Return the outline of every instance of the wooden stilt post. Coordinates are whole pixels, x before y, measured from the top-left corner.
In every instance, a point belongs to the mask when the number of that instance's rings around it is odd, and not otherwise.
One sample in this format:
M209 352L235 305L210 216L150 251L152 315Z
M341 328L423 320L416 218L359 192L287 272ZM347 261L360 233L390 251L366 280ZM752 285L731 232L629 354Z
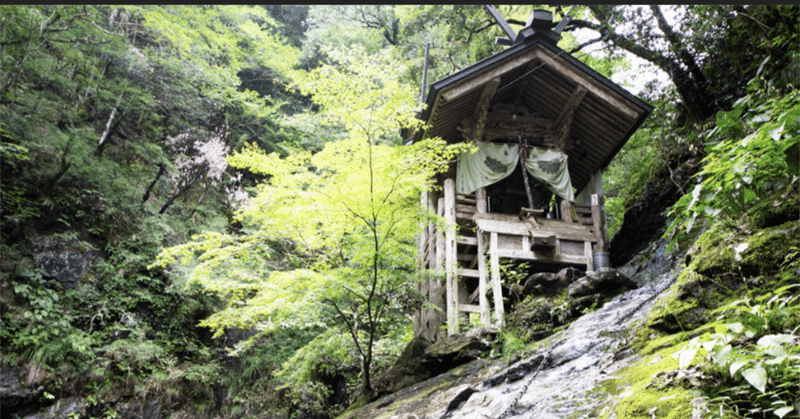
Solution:
M454 179L449 178L444 181L444 216L447 223L445 235L445 254L447 315L448 323L448 335L453 335L459 332L459 312L458 308L459 300L458 279L457 274L456 223L455 204L456 196Z
M437 329L434 341L436 341L442 332L441 327L447 322L448 306L446 298L447 294L446 282L443 282L441 276L435 277L435 296L432 302L440 309L437 313ZM444 232L441 228L437 228L435 233L436 239L436 251L434 263L434 269L438 272L442 272L445 267L445 239ZM436 214L442 218L444 215L444 198L440 196L437 200Z
M422 222L418 238L417 249L417 270L421 274L416 288L419 295L423 298L427 298L429 293L429 276L426 272L428 268L429 254L431 249L428 246L428 237L429 233L427 224ZM415 312L414 333L415 336L421 336L427 339L429 334L428 325L428 309L423 305ZM427 192L422 192L420 204L422 208L427 208L429 204Z
M502 296L502 287L500 275L498 247L498 235L495 231L490 234L490 256L491 272L495 311L496 322L498 326L502 326L504 323L504 310Z
M591 203L592 219L594 234L597 239L596 252L606 252L605 224L605 218L602 213L603 197L596 194L591 194Z
M491 313L487 296L488 288L487 290L488 276L485 252L486 250L484 233L478 228L477 235L477 250L479 277L479 300L481 324L488 327L491 323ZM486 192L485 188L479 188L476 192L476 212L479 214L485 214L487 211Z

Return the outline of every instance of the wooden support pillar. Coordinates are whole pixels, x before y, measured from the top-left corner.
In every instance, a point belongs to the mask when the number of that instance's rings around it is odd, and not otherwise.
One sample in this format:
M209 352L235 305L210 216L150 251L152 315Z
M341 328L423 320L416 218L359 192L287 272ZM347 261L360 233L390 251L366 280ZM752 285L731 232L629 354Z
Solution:
M482 325L487 326L491 325L491 313L487 296L488 288L488 272L486 260L486 241L484 232L478 229L477 234L477 251L479 278L479 296L480 318ZM479 214L485 214L487 211L486 188L479 188L476 192L476 212Z
M429 231L427 223L421 222L420 231L418 238L417 249L417 271L421 274L419 280L416 285L417 293L423 298L427 298L429 294L429 276L427 272L430 250L428 246L428 239ZM428 310L424 305L415 311L414 332L414 336L422 336L426 338L430 335L428 328ZM422 208L427 208L429 204L427 192L422 192L420 204Z
M593 272L593 253L592 244L589 240L584 243L584 256L586 260L586 272Z
M491 273L495 311L495 319L498 326L502 326L504 323L504 311L502 295L502 287L500 273L498 249L498 235L495 231L490 234L490 255Z
M606 252L607 246L605 219L602 209L604 202L604 197L600 196L597 194L591 194L591 203L592 215L593 229L597 242L595 249L595 252Z
M476 212L480 214L485 214L488 210L486 189L482 187L477 189L475 193L476 195Z
M561 202L561 216L562 220L568 223L573 223L573 220L570 201L566 199L562 199Z
M446 222L445 243L446 296L447 310L448 335L453 335L459 332L459 312L458 308L459 300L458 279L457 274L456 223L455 204L456 200L455 185L454 179L449 178L444 181L444 217Z

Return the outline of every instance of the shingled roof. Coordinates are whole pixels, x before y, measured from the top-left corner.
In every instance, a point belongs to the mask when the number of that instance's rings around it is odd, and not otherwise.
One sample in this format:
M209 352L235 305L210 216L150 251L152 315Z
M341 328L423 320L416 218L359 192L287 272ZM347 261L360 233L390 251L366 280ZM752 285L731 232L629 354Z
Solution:
M574 148L569 151L569 167L572 184L579 192L589 181L591 174L606 167L621 148L652 111L652 107L556 46L552 31L539 31L528 36L506 49L432 84L427 97L427 107L419 117L429 125L427 130L416 132L410 143L431 137L440 137L449 143L464 141L457 127L461 121L472 116L478 106L487 83L496 83L498 76L500 81L491 103L511 102L515 99L545 118L555 120L579 87L585 88L587 92L575 110L570 136L577 140Z

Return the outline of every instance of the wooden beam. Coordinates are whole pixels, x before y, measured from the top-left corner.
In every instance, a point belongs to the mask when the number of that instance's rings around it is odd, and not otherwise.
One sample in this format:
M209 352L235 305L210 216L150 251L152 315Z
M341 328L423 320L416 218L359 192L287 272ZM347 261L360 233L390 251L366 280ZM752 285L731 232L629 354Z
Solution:
M555 254L551 255L544 254L541 252L526 251L507 249L498 249L498 256L506 258L525 260L537 261L549 263L574 264L581 265L587 264L587 257L585 256L566 255L562 254L558 255ZM591 265L591 250L588 259L588 264ZM591 242L584 242L590 244L590 250L591 248Z
M478 289L479 295L479 305L481 309L480 315L481 323L482 325L487 326L491 324L490 311L487 295L488 289L487 284L488 280L485 251L485 237L483 232L479 230L477 234L478 245L477 254L478 261L479 283Z
M459 311L463 312L472 313L480 313L480 306L476 305L466 304L460 304L459 307Z
M561 217L564 222L569 223L573 223L573 218L571 208L571 202L566 199L561 199Z
M530 237L548 237L554 234L557 238L576 241L597 241L593 233L591 228L577 224L572 224L558 221L546 220L538 220L541 227L539 230L531 230L530 224L522 221L509 221L486 219L475 217L474 219L479 229L484 231L510 235ZM544 221L551 221L545 225Z
M488 81L484 87L483 92L474 112L473 118L476 122L471 137L471 141L481 141L483 136L483 131L486 124L490 103L496 92L500 83L500 77L498 76Z
M586 88L580 85L578 85L573 91L571 95L557 117L555 121L555 127L558 128L564 121L568 114L573 112L579 105L582 100L585 96L587 92Z
M473 77L472 79L443 91L441 95L445 101L453 100L473 91L484 85L490 80L503 75L521 66L527 66L535 55L531 52L520 55L491 70Z

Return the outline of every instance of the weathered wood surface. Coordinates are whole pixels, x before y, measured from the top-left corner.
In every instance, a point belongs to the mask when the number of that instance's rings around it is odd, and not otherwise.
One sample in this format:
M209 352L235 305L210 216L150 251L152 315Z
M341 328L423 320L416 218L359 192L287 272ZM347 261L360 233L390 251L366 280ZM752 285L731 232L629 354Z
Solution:
M529 224L520 220L515 215L492 213L476 214L473 219L480 230L520 236L539 237L548 237L554 234L557 238L578 241L597 241L591 228L577 224L564 222L557 220L537 220L541 228L537 230L531 229Z

